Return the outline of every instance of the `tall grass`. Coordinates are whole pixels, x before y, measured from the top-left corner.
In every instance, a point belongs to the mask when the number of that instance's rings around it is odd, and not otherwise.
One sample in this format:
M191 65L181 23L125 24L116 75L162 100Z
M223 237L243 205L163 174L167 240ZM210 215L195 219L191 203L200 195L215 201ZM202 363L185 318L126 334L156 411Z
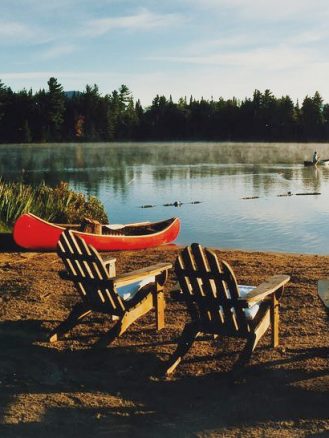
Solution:
M53 188L47 186L43 183L36 187L34 187L20 183L5 183L0 180L0 230L5 231L10 230L17 219L23 213L30 212L48 221L60 223L79 223L86 216L98 220L103 223L107 223L108 219L102 204L96 197L90 196L87 197L81 193L76 192L69 190L67 183L60 183L57 187Z

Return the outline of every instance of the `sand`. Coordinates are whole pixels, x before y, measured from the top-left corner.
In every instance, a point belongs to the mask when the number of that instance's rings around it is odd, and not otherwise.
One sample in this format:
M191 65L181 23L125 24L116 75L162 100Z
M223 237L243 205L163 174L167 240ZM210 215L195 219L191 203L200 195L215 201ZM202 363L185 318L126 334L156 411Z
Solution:
M125 334L105 350L96 350L92 345L112 324L108 315L94 314L72 330L64 339L54 344L47 343L47 335L66 315L79 299L73 285L57 276L62 264L55 253L0 252L0 390L1 410L0 437L106 437L110 436L165 437L169 436L226 437L329 437L329 321L325 309L317 295L317 279L329 277L329 257L312 255L276 254L224 250L217 253L233 266L239 283L257 285L272 274L289 274L291 278L281 302L280 345L276 350L270 347L270 329L260 342L239 381L233 381L230 371L244 343L230 339L214 340L208 337L201 338L179 366L173 377L163 378L160 374L163 365L173 351L187 317L185 306L172 300L169 293L176 283L172 272L165 288L167 301L166 326L161 332L155 332L154 315L150 313L131 326ZM180 248L173 246L135 252L115 252L118 272L124 272L162 261L173 262Z

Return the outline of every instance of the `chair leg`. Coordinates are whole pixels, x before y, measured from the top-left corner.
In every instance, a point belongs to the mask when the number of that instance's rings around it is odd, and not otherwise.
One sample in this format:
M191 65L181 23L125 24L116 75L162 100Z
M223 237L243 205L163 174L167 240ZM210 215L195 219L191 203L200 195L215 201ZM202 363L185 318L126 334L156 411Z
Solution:
M247 365L256 346L260 338L256 335L252 335L247 341L244 348L235 364L233 366L232 371L233 373L240 368L245 367L243 366Z
M98 339L94 345L97 348L106 348L110 344L118 337L120 337L137 318L138 317L132 317L131 313L127 312L122 316L108 332L103 335Z
M190 323L185 326L183 331L175 352L174 352L172 356L167 363L166 368L165 374L168 375L172 374L187 352L188 352L199 333L198 326L194 323Z
M122 323L122 319L120 319L110 330L99 339L98 339L94 345L95 348L105 348L110 344L125 331L127 327L123 327Z
M272 336L271 334L272 345L273 349L279 345L279 311L280 305L278 300L275 294L272 295L271 312L271 318Z
M121 336L129 327L133 323L139 318L144 315L153 308L153 298L150 293L146 298L129 310L124 313L124 314L111 329L96 342L95 345L96 348L104 348L112 342L117 337Z
M91 313L90 309L86 307L84 303L77 303L73 308L66 320L65 320L55 329L51 333L49 338L49 342L55 342L67 332L75 326L86 316Z
M253 351L257 345L259 341L265 333L270 325L270 310L267 308L265 312L260 321L254 329L254 331L248 338L244 348L239 357L237 361L233 367L233 372L240 367L246 365L249 361L251 357Z
M156 326L157 332L165 327L165 313L164 315L165 307L165 302L163 290L159 291L157 294L155 301L156 324Z

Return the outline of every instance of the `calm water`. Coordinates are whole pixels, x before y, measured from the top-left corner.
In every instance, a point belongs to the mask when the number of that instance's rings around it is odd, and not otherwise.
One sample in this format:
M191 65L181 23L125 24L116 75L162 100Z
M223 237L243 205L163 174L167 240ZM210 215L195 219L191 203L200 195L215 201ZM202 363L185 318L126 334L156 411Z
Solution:
M112 223L124 223L145 220L157 220L178 215L182 222L182 229L176 243L187 244L196 241L209 246L246 249L329 254L329 167L307 168L303 166L303 159L310 159L315 147L322 158L329 158L329 145L300 144L174 143L145 143L137 144L0 145L0 169L3 180L18 180L34 184L43 180L48 184L53 185L66 180L74 190L97 196L103 202ZM179 207L165 205L176 201L184 203ZM295 195L320 191L321 195ZM139 208L144 205L152 205L152 208ZM280 196L290 192L293 196ZM202 203L192 204L195 200Z

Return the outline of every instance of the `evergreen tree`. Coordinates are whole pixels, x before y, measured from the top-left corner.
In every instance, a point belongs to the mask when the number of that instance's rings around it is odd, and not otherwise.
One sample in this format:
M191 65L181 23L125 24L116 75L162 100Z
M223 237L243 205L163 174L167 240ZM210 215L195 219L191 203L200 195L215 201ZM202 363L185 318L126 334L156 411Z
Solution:
M323 109L323 102L322 98L318 92L316 92L313 97L306 96L303 102L301 109L301 119L303 131L303 138L309 141L313 140L317 141L323 139L323 134L324 120L322 111Z
M119 89L116 111L117 121L117 127L116 138L120 140L128 140L134 137L138 124L138 117L135 111L135 107L132 94L128 87L123 84Z
M51 77L47 83L48 85L48 90L46 102L47 102L47 128L49 135L49 139L52 141L60 141L62 137L61 129L64 121L65 101L63 87L58 83L56 78Z
M135 104L131 91L124 84L110 94L101 96L97 85L87 85L85 91L66 95L55 77L50 77L47 90L42 89L34 94L24 89L15 93L0 81L0 142L17 142L82 141L149 140L203 140L226 141L321 141L329 139L329 104L325 104L319 92L315 92L313 97L306 96L300 108L299 101L295 106L290 96L274 97L269 88L262 92L256 89L251 97L239 102L236 98L211 100L180 97L176 103L170 94L169 99L162 95L156 95L149 107L144 109L138 99Z
M14 124L13 112L14 104L13 100L14 98L14 94L10 88L5 86L0 80L0 138L2 142L8 142L12 141L13 129L14 129L13 122Z

